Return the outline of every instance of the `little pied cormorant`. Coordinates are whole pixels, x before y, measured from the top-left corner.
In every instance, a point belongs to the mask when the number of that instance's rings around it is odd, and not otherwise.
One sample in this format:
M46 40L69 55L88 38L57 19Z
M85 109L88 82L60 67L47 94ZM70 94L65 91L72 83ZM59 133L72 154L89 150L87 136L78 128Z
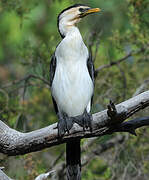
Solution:
M91 56L86 46L83 41L82 37L76 25L81 19L87 15L93 13L101 11L99 8L91 8L85 5L80 4L76 4L63 10L58 17L58 29L60 34L63 39L56 48L54 55L52 57L50 67L50 83L53 102L55 110L59 120L58 125L58 132L60 137L71 129L74 123L78 124L84 128L91 128L91 123L92 117L90 113L91 106L94 88L94 67ZM80 166L81 168L80 155L80 140L74 140L66 143L66 152L67 174L67 179L72 180L81 180L81 173Z

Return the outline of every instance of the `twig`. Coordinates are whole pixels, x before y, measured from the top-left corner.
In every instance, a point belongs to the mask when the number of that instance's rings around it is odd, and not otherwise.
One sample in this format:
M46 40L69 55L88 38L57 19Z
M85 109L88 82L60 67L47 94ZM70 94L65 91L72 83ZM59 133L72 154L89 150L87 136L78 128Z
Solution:
M141 87L138 87L136 91L133 95L133 97L141 93L142 91L143 93L143 91L147 86L148 84L149 86L149 78L145 80L140 86Z
M90 162L94 157L95 159L95 156L99 156L106 151L112 148L116 145L118 144L122 144L124 142L125 138L125 136L121 136L119 135L111 139L103 144L96 145L98 146L89 153L90 154L85 155L84 160L82 164L82 166L84 166Z
M65 152L63 150L59 155L54 161L51 166L51 168L55 166L57 163L63 156Z
M96 45L95 54L94 52L93 62L95 62L98 51L100 44L100 38L103 32L101 31L97 37Z
M133 51L132 51L122 58L120 58L120 59L115 61L111 61L109 64L100 66L100 67L95 70L95 75L97 76L98 73L102 70L106 68L109 68L115 65L117 65L126 60L130 57L134 55L138 54L145 51L145 48L144 47L139 50L135 52Z
M36 75L31 74L29 75L28 75L25 77L19 80L15 81L12 82L5 85L0 88L3 88L4 89L9 87L15 85L22 83L23 81L27 81L26 82L32 78L37 79L42 81L49 86L50 86L49 80L48 82L46 79L45 79L41 77Z

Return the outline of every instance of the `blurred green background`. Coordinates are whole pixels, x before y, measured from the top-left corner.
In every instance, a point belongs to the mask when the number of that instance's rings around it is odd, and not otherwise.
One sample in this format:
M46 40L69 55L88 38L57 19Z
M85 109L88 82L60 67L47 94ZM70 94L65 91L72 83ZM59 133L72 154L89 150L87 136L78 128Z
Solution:
M79 24L79 28L86 44L91 51L95 62L96 69L102 65L117 61L132 52L132 55L124 61L112 67L103 69L97 74L94 99L92 111L97 112L105 109L111 98L116 104L125 100L137 94L149 89L149 0L87 0L89 1L81 0L46 0L42 1L32 0L0 0L0 119L11 127L24 132L30 131L44 127L57 121L53 107L48 83L49 81L49 70L50 58L54 51L56 46L61 40L60 36L57 29L57 15L65 8L76 3L81 3L93 7L99 7L102 9L101 13L95 14L84 18ZM138 132L138 136L134 137L125 133L110 135L95 139L92 147L88 147L82 156L87 157L99 146L107 143L112 140L120 136L124 141L115 143L114 146L104 151L100 156L93 153L93 156L87 164L82 169L82 179L85 180L124 180L130 180L148 179L149 175L149 145L148 141L149 137L149 132L148 128L141 128ZM32 180L39 174L52 169L59 169L59 167L63 167L64 157L63 153L65 145L60 146L18 157L8 157L0 154L0 166L4 166L6 174L14 179L25 180ZM133 116L138 117L148 115L149 108ZM61 152L63 155L54 166L53 164ZM82 140L82 146L85 146L91 140ZM55 179L62 179L65 177L56 175Z

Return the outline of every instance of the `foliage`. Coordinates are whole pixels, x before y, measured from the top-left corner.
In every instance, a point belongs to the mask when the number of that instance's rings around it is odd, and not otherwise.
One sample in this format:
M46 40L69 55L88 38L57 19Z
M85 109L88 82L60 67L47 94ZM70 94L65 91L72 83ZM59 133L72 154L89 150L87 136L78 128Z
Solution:
M124 57L131 52L133 53L122 62L108 68L102 69L97 75L93 108L93 112L100 111L106 107L111 98L117 103L131 97L143 83L143 88L138 90L141 92L149 88L148 82L149 76L149 20L148 16L149 12L149 0L109 0L111 1L100 0L88 1L82 0L78 1L50 0L41 1L33 0L15 0L7 1L1 0L0 3L0 96L0 118L7 123L13 128L23 131L29 131L43 127L53 123L57 121L53 107L48 84L49 78L49 68L50 58L54 51L56 46L61 39L57 30L56 20L58 13L66 7L75 3L82 3L90 5L92 7L100 7L103 12L86 18L79 24L79 28L87 45L92 52L95 62L96 69L101 66L118 60ZM148 141L149 133L148 129L141 129L138 133L138 137L126 136L126 139L122 145L116 145L116 147L106 152L99 157L95 157L85 168L83 174L83 179L101 179L105 180L112 179L137 179L137 176L147 180L149 175L148 157ZM39 174L45 172L51 168L52 163L63 150L65 145L53 148L37 153L15 158L6 158L1 155L0 159L1 165L6 167L7 174L16 179L32 179ZM96 148L96 144L105 143L114 136L107 136L96 140L94 148ZM136 116L143 116L147 115L147 111L144 111ZM61 162L65 159L62 157L58 162ZM33 74L35 77L28 76ZM87 140L83 140L83 145L86 141ZM13 161L14 167L11 166Z

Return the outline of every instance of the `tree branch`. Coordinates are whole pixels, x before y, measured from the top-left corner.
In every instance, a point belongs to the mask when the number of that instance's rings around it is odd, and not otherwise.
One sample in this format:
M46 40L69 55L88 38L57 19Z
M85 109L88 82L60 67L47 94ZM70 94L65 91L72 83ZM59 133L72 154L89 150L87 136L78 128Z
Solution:
M10 178L9 178L1 169L0 167L0 179L3 180L14 180Z
M19 84L25 81L26 82L33 78L33 79L37 79L41 81L47 85L50 86L50 84L48 80L44 79L45 78L32 74L30 74L26 76L19 80L14 81L5 85L0 88L3 88L4 89L9 87L15 85Z
M117 65L126 60L130 57L134 55L138 54L145 51L145 49L147 48L143 47L137 51L136 52L132 51L122 58L120 58L120 59L116 61L112 61L108 64L106 65L102 65L95 70L95 75L97 76L98 73L102 70L106 68L109 68L115 65ZM148 45L147 46L148 48Z
M61 138L58 137L57 123L51 125L47 127L41 129L26 133L22 133L10 128L0 120L0 152L6 154L10 156L24 154L41 150L45 148L54 146L60 144L64 143L73 138L87 138L91 137L102 136L106 134L110 134L114 132L128 132L136 135L135 130L136 129L143 126L149 125L149 117L136 119L131 121L123 122L123 121L131 116L137 112L149 106L149 90L143 93L128 100L116 105L116 117L112 110L107 113L107 110L102 111L95 114L93 114L92 128L92 132L88 131L90 130L83 131L83 128L76 124L75 123L72 129L71 129L69 134L65 134L65 136Z
M45 180L49 178L47 177L50 177L53 172L54 174L55 170L54 170L50 171L51 172L41 174L34 179L37 180Z

